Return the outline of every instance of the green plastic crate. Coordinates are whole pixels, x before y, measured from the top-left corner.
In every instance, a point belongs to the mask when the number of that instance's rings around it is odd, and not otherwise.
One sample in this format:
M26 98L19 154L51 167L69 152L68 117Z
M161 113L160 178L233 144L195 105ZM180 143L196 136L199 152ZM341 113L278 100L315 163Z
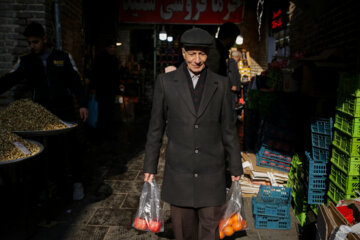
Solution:
M336 203L341 200L352 199L356 198L357 197L355 193L351 194L347 194L338 187L337 187L336 183L334 183L332 179L330 179L329 184L328 197L330 197L334 203Z
M357 97L360 97L360 75L346 72L340 72L340 76L338 88L338 91L343 93L346 94L350 94Z
M341 112L337 112L335 116L335 121L334 125L335 129L339 130L353 137L360 137L360 118L355 118Z
M330 173L329 178L346 194L354 194L355 189L356 190L360 190L360 177L359 175L355 176L347 175L337 167L336 166L332 164Z
M335 146L333 146L332 151L332 156L330 160L330 161L346 174L349 175L360 175L360 157L351 157L340 150Z
M350 95L346 95L339 93L338 92L338 97L336 106L336 110L340 111L341 112L346 113L354 117L360 117L360 98Z
M353 157L360 156L360 138L355 138L351 137L344 133L340 131L335 129L334 132L333 145L334 145L341 150L347 154Z

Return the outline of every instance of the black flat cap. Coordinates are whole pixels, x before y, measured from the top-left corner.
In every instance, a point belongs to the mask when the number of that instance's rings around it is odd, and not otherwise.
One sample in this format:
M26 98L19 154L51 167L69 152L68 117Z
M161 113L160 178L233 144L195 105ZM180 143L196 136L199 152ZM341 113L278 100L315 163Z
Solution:
M190 46L209 47L212 43L214 38L206 31L200 28L193 28L188 30L183 33L180 39L180 42L185 46Z

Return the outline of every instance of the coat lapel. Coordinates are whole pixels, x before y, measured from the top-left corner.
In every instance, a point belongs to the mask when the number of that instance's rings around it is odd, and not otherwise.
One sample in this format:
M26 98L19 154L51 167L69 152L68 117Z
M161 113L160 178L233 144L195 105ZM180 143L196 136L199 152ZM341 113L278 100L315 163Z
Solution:
M208 70L207 72L207 76L206 77L204 89L200 104L199 109L197 115L199 117L202 115L211 99L218 86L218 80L214 80L211 76L211 72L210 74Z
M176 85L176 87L175 87L179 94L183 99L185 103L190 111L194 116L197 116L193 102L189 87L186 78L185 74L183 70L183 66L181 65L176 71L178 72L177 73L174 79L174 81Z

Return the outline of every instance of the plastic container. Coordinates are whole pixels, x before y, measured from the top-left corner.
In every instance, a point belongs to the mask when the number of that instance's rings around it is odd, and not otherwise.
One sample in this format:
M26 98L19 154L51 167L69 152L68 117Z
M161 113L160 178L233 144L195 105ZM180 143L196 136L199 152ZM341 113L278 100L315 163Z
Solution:
M346 94L358 97L360 97L360 75L346 72L342 72L339 74L340 76L338 88L338 92L340 92L345 95Z
M254 215L261 215L277 217L282 217L284 218L289 216L290 212L290 208L289 204L280 204L262 201L263 200L256 198L258 197L252 197L252 210Z
M314 160L317 161L326 162L326 163L330 160L330 156L331 152L329 150L316 147L312 147L312 155Z
M327 177L325 176L316 176L309 174L307 176L308 185L308 189L311 190L325 190L326 188L326 183Z
M337 167L335 165L331 165L331 169L329 177L333 182L339 188L346 194L354 194L355 189L356 190L360 190L360 176L358 175L354 176L348 175L346 174Z
M325 190L308 190L308 201L306 201L310 204L321 204L325 202L325 198L326 192Z
M333 144L334 145L339 149L345 153L353 157L358 156L360 156L360 138L354 138L340 131L335 129L334 133L334 137Z
M347 154L342 151L335 146L333 146L332 151L332 156L330 160L334 165L335 165L341 170L348 175L360 175L360 157L351 157Z
M257 154L256 157L257 165L260 166L276 169L280 171L289 172L290 170L290 164L286 164L280 161L278 161L270 159L263 157L262 157Z
M292 159L292 158L290 155L286 154L273 150L267 146L266 145L262 145L258 153L260 156L268 158L274 160L282 162L289 164L291 163Z
M311 133L312 141L312 146L315 147L323 149L328 150L330 149L331 141L332 141L332 137L331 135L327 135L315 133Z
M311 121L311 131L312 133L323 134L331 136L332 134L333 121L332 118L318 118Z
M309 168L309 175L318 176L326 176L327 174L327 164L323 162L317 162L313 160L309 153L310 152L305 152L305 154L308 160Z
M336 110L341 112L349 114L351 116L356 117L360 117L360 98L355 96L341 93L338 92L338 97L336 106Z
M350 116L347 114L341 112L337 112L335 116L335 121L334 128L347 134L350 136L355 137L360 137L360 118L357 117L357 118Z
M357 197L355 193L351 194L346 194L335 184L331 178L330 177L329 185L329 189L327 194L330 199L331 197L331 199L334 203L338 203L338 201L343 200L350 199L354 199Z
M286 218L282 218L266 216L258 215L254 215L254 224L256 229L273 229L286 230L290 229L291 221L291 220L290 216Z

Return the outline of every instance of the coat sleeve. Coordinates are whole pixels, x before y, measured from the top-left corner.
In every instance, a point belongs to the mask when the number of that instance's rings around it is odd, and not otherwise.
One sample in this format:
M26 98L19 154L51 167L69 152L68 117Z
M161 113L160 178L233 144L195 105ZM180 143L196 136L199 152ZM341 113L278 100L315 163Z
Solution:
M67 53L67 57L66 61L68 62L67 67L67 71L66 69L70 82L69 80L70 90L73 92L80 107L86 107L87 109L88 99L85 94L85 90L81 82L81 78L77 68L74 61L69 53Z
M144 173L150 173L157 174L157 169L158 161L160 153L160 149L162 144L162 139L166 123L165 97L164 90L162 75L159 75L155 83L154 93L152 106L151 117L148 131L147 136L147 140L145 148L145 154L144 165L143 169Z
M239 139L238 139L236 126L234 118L232 112L233 111L232 106L231 85L230 81L227 77L224 81L225 83L224 92L225 90L222 106L221 116L222 136L225 149L229 156L229 164L231 175L238 176L243 174L242 162L241 160Z
M21 58L18 58L17 62L15 64L9 72L0 78L0 94L1 94L8 90L12 87L19 83L25 78L24 75L24 68L22 64Z
M236 86L239 90L240 84L240 75L238 70L237 63L234 59L229 59L228 62L228 75L231 81L232 85L232 86Z

